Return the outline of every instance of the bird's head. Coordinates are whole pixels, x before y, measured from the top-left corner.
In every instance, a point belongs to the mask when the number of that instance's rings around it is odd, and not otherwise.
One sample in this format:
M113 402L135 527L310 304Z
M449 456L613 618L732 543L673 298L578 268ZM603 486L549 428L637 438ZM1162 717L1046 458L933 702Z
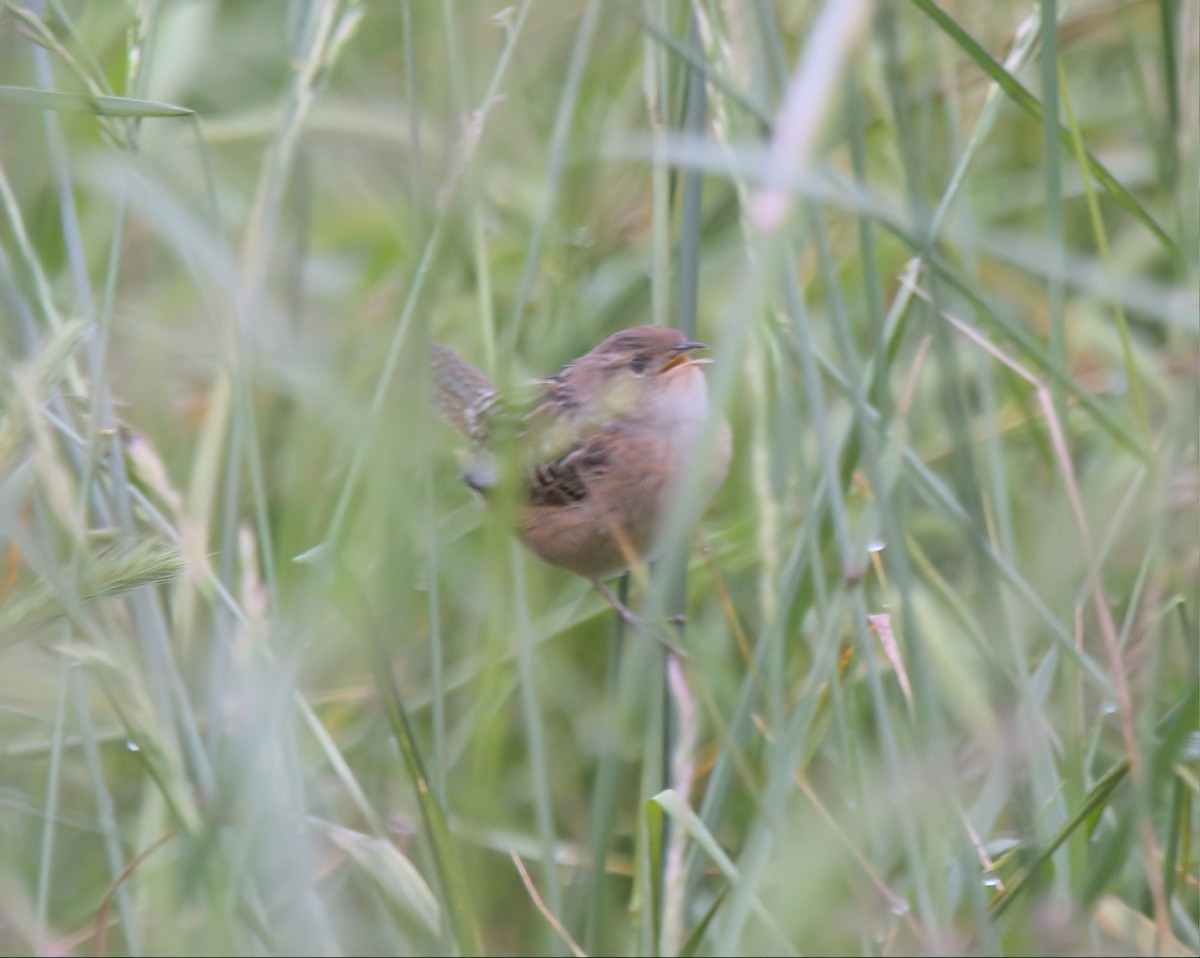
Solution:
M579 402L603 405L610 413L629 417L659 416L678 407L698 406L699 416L703 416L708 401L701 367L713 360L694 356L694 351L708 348L705 344L687 339L680 331L667 327L647 325L629 328L612 335L572 364L561 374Z

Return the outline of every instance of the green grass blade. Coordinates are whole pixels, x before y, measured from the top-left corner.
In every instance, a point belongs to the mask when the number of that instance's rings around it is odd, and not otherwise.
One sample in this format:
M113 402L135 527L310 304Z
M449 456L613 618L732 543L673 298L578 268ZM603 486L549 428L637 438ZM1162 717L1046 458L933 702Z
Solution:
M452 938L461 955L483 955L483 946L471 904L470 889L442 806L429 780L412 723L400 692L393 679L387 651L380 636L374 640L377 657L375 675L389 728L400 750L414 787L439 877L443 902Z
M23 108L69 113L82 113L109 117L132 118L191 117L196 112L192 109L171 104L116 96L77 94L6 85L0 85L0 103Z
M965 53L999 85L1013 102L1033 119L1040 122L1043 116L1043 107L1040 101L997 61L956 21L933 0L913 0L914 4L933 20ZM1088 172L1106 191L1149 229L1170 253L1174 260L1180 256L1179 247L1158 222L1095 156L1088 151L1086 155ZM1071 131L1057 124L1059 144L1069 149L1071 145Z

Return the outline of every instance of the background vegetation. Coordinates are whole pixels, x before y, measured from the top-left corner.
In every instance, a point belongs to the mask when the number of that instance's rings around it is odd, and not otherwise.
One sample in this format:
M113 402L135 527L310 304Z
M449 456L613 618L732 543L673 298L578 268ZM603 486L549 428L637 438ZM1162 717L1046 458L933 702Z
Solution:
M1197 278L1200 271L1200 15L1195 2L624 2L5 2L0 5L0 891L0 952L193 953L1194 953L1198 951ZM453 437L432 419L424 394L426 338L450 342L505 384L548 373L617 328L652 321L678 324L715 345L711 383L736 437L731 474L699 524L694 496L680 506L671 555L629 594L650 615L677 608L686 558L687 659L667 670L660 644L621 634L589 585L528 558L458 482Z

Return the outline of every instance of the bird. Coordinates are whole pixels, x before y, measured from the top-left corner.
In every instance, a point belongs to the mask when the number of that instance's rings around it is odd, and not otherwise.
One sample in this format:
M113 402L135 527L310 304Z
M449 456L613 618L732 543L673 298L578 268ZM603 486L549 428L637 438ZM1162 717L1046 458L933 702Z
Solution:
M470 451L462 478L486 500L496 495L509 475L517 498L516 533L524 545L541 560L590 580L629 626L645 626L602 581L658 554L673 499L678 496L710 411L704 366L713 361L694 354L709 347L668 326L640 325L616 332L551 377L534 382L525 408L515 409L485 375L449 346L433 340L430 367L434 404L441 417L469 441ZM713 455L701 468L707 469L707 497L717 490L727 473L732 445L728 423L721 419ZM512 446L507 461L496 451L508 441Z

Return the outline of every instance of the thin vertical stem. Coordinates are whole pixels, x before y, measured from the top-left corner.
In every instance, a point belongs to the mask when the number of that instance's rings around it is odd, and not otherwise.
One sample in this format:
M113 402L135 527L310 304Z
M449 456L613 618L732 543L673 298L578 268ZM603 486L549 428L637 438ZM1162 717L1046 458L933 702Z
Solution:
M1063 233L1059 125L1059 93L1057 27L1057 0L1041 0L1041 27L1042 131L1043 135L1046 238L1046 250L1050 260L1047 271L1047 301L1050 336L1050 357L1059 369L1067 369L1067 347L1065 326L1062 251ZM1055 408L1061 422L1065 418L1065 392L1060 383L1053 386Z

